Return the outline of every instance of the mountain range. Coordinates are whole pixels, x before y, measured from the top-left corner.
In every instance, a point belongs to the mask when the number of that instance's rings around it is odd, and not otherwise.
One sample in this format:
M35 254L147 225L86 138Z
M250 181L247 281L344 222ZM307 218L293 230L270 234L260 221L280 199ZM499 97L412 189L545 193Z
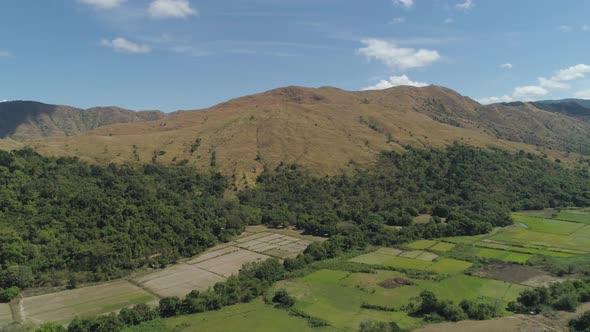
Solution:
M587 101L561 101L523 102L483 105L450 89L438 86L417 87L401 86L379 91L347 91L331 87L309 88L291 86L230 100L206 109L176 112L167 114L156 111L135 112L115 107L105 107L82 110L71 107L21 101L0 103L0 148L9 149L30 146L43 154L63 156L77 156L92 162L153 162L174 164L189 163L205 170L213 166L236 177L237 181L250 182L264 167L282 162L303 164L316 174L335 174L373 161L380 151L403 151L410 147L444 147L456 142L484 148L494 148L543 154L555 159L572 160L590 157L590 110Z

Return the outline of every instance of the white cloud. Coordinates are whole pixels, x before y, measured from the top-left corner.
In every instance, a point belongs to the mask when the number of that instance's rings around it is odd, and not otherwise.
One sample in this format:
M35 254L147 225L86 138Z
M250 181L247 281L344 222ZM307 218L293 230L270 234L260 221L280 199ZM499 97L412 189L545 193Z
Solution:
M186 18L190 16L194 16L198 14L197 10L192 8L188 0L155 0L150 3L148 10L151 17L156 18Z
M579 91L574 94L576 98L586 99L590 99L590 89L586 90Z
M393 18L390 22L390 24L400 24L405 22L406 21L405 17L397 17Z
M582 25L581 28L582 31L590 31L590 25Z
M505 95L502 97L492 97L479 99L480 103L489 103L514 100L523 100L527 101L531 100L535 97L547 95L552 89L569 89L570 85L564 82L584 78L587 73L590 73L590 65L582 64L578 64L564 69L558 70L551 78L537 77L538 85L519 86L514 89L511 95ZM583 90L585 91L580 91L575 94L577 98L586 98L590 99L590 90Z
M454 6L459 10L467 11L473 8L475 5L473 1L474 0L464 0L463 2L459 3L458 3Z
M0 57L11 57L14 55L11 52L0 50Z
M393 0L394 4L403 6L403 7L407 8L411 8L414 4L414 0Z
M539 77L538 80L541 87L552 89L564 89L569 88L569 84L563 83L557 80L551 79L547 79L543 77Z
M477 99L478 102L482 104L489 104L505 102L511 102L515 100L510 96L508 95L504 95L500 97L492 97Z
M125 0L79 0L83 3L94 6L99 9L112 9L117 7L121 5Z
M380 90L389 88L402 85L421 87L427 86L430 84L422 82L412 81L405 74L400 76L390 76L388 80L380 80L377 84L367 87L361 89L364 90Z
M562 25L557 27L558 30L565 33L566 32L570 32L574 29L570 26L566 25Z
M568 81L576 79L585 77L585 73L590 73L590 65L582 64L577 65L573 66L558 71L555 76L552 77L552 80L563 81Z
M412 48L403 48L384 40L376 39L365 39L361 41L366 47L358 49L358 52L369 59L376 59L382 62L392 69L397 70L404 70L412 68L424 67L440 59L440 56L438 52L434 50L421 49L417 50Z
M522 86L516 87L513 91L512 96L515 98L519 98L528 99L535 96L541 96L545 95L549 93L549 91L541 86L530 85L528 86Z
M503 63L505 64L501 64L500 67L500 68L509 70L513 68L513 65L510 63Z
M101 44L108 47L112 48L114 51L124 53L134 53L138 54L147 53L151 52L151 48L147 45L137 44L129 41L123 38L115 38L117 39L109 40L105 39L101 40Z
M0 100L0 103L8 102L8 100L6 99L2 99L4 100Z
M454 23L454 19L452 18L446 18L443 22L443 24L450 24Z

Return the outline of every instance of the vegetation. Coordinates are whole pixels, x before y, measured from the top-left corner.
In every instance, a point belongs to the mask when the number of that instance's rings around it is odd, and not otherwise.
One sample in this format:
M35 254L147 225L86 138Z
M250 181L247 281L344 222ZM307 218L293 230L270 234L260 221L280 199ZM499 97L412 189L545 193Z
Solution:
M77 283L99 281L121 276L125 271L149 264L159 265L174 261L177 257L194 255L220 241L226 241L243 230L244 224L253 222L245 219L252 215L244 206L223 200L222 196L227 186L227 179L219 174L199 175L189 168L148 165L137 168L124 165L90 165L73 158L46 158L26 149L9 153L0 151L0 283L0 289L10 289L15 286L22 289L34 285L62 285L73 280Z
M580 316L569 321L569 325L570 329L571 332L586 332L590 331L590 311L586 311L581 315Z
M239 193L239 202L222 199L230 181L219 173L199 174L187 166L165 166L153 164L136 167L125 165L90 165L73 158L46 158L28 149L11 152L0 152L0 256L0 288L25 288L34 285L74 285L118 277L130 270L149 264L157 266L175 261L177 257L194 255L218 242L227 240L242 231L244 225L263 223L271 226L294 225L311 234L333 237L329 247L311 247L308 254L315 260L337 255L337 251L370 244L393 245L416 239L486 233L494 226L511 224L510 210L573 205L590 205L590 177L586 170L570 170L539 157L497 151L493 152L462 146L453 146L445 150L409 150L405 154L383 153L373 167L348 176L316 177L297 165L280 165L274 169L267 169L259 176L257 187ZM425 224L411 225L412 218L420 213L429 213L439 217ZM303 257L286 262L287 269L297 268Z
M574 311L580 302L586 302L590 301L590 279L583 279L581 280L565 281L561 283L554 283L547 287L540 287L532 289L528 289L523 291L515 302L510 302L508 306L508 310L521 313L538 313L552 309L559 310Z
M374 166L367 170L360 170L351 176L315 177L300 167L293 165L281 165L274 169L267 169L259 176L257 188L239 193L241 203L262 209L262 220L270 225L288 222L306 230L310 234L325 236L344 233L357 233L360 240L379 245L394 245L416 239L463 235L472 235L486 233L493 227L511 224L510 211L558 206L585 205L590 204L590 193L587 189L590 182L590 176L586 170L570 170L530 154L512 154L500 151L491 152L462 146L453 146L446 150L411 150L403 154L383 153ZM429 213L440 218L425 224L411 224L413 217L420 213ZM385 226L407 226L400 229Z
M411 315L422 317L427 321L433 322L442 321L452 321L454 322L467 319L472 319L483 320L490 319L498 315L493 305L485 303L476 303L468 300L464 300L458 305L449 300L445 301L438 299L434 293L428 290L423 290L419 296L419 303L410 305L409 311Z

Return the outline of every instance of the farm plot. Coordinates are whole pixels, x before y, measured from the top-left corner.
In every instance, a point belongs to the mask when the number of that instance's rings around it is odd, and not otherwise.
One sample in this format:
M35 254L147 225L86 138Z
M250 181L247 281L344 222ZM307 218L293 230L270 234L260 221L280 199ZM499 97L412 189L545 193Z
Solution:
M5 326L10 324L13 322L13 318L12 313L10 307L8 303L0 303L0 331L3 326Z
M272 256L280 258L295 256L303 251L310 244L311 240L289 235L265 231L249 234L224 245L223 247L211 250L190 260L169 267L137 278L133 281L152 292L162 297L171 296L184 296L193 290L203 290L212 286L239 271L243 264L265 260Z
M496 305L501 314L509 314L503 310L508 301L514 300L525 287L502 281L480 278L458 274L440 281L413 279L398 271L377 271L373 273L358 273L336 270L319 270L301 278L282 281L275 285L274 289L284 289L297 298L296 308L309 314L326 320L337 329L355 331L362 320L370 319L384 321L396 321L402 328L411 329L424 324L423 320L409 316L406 311L381 311L361 308L363 304L377 305L398 309L409 303L424 290L432 290L439 298L459 302L464 299L488 302Z
M267 305L261 299L257 299L249 303L245 303L225 307L220 310L165 319L159 319L137 326L126 329L125 332L170 332L182 330L187 332L192 331L225 332L231 331L284 332L334 332L339 330L332 327L313 328L303 319L289 315L287 310L275 308L271 305Z
M292 257L304 251L311 242L312 241L288 235L268 232L262 232L239 239L235 241L237 247L264 254L281 258L288 257Z
M91 316L98 315L119 310L119 309L141 303L145 303L156 301L157 297L142 289L126 281L121 280L100 285L31 297L22 299L20 304L22 307L25 320L38 324L50 321L56 322L67 322L77 316Z
M586 209L582 209L578 210L563 210L559 212L555 218L556 219L576 222L586 224L590 224L590 211Z

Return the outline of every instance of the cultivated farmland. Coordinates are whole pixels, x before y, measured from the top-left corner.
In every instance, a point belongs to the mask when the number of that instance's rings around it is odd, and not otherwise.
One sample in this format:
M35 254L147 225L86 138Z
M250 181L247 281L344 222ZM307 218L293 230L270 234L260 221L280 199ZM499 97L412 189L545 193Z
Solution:
M0 329L4 326L11 324L13 321L12 313L9 304L5 303L0 303Z
M22 299L20 303L22 309L21 314L25 316L21 318L27 321L31 321L36 324L52 321L67 322L77 316L85 316L96 315L119 310L124 307L131 306L135 304L157 301L157 297L142 289L124 280L120 280L99 285L37 296L29 297Z
M157 302L161 297L172 296L182 297L194 290L205 290L235 273L246 263L262 261L272 257L282 258L295 256L303 251L316 238L304 236L290 230L275 232L259 227L249 227L238 239L211 249L203 254L159 270L151 271L128 280L120 280L93 286L25 298L20 301L22 321L29 321L38 324L49 321L68 322L76 316L90 316L112 312L140 303ZM8 305L0 305L0 326L12 322L12 316Z

